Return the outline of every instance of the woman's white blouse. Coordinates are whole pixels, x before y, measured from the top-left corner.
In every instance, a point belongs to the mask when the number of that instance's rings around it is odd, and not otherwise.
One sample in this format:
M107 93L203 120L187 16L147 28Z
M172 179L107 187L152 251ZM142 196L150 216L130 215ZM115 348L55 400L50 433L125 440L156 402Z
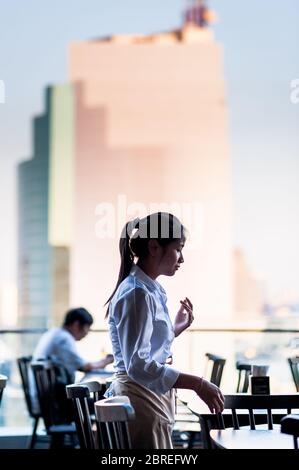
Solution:
M170 354L170 350L174 337L174 332L166 304L167 300L165 291L159 283L153 280L142 271L137 265L133 265L129 276L121 283L111 301L109 309L109 327L115 361L115 372L125 372L133 380L159 394L165 393L173 387L179 375L178 371L166 365L165 362Z

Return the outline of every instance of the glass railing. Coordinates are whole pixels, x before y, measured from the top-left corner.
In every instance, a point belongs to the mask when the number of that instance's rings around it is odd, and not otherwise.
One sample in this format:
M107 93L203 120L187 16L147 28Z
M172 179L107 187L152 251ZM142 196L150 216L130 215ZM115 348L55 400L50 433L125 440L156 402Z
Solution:
M188 330L175 340L173 347L173 367L181 371L208 377L210 372L206 369L205 353L209 352L224 357L226 361L222 379L221 388L224 393L236 392L238 375L235 366L237 360L269 365L271 393L294 393L296 390L287 360L288 357L299 355L299 329L289 329L273 328L263 329L259 328L211 327L202 328ZM0 410L0 426L13 429L20 428L31 428L31 421L26 406L19 372L16 361L18 357L32 354L33 350L44 330L30 329L32 330L0 330L0 373L8 376L8 382L3 394ZM111 351L109 336L106 330L92 330L85 339L77 343L79 352L88 360L97 360Z

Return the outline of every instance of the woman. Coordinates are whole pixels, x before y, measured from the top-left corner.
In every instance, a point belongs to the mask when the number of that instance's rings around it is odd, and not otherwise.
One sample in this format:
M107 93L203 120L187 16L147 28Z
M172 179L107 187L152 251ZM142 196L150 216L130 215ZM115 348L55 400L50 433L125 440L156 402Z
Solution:
M182 301L173 326L166 305L167 299L165 291L156 280L159 275L173 276L184 260L182 253L186 237L185 228L175 216L167 213L157 213L127 223L120 239L121 264L118 281L114 291L110 297L108 310L109 328L115 361L116 377L108 391L108 396L119 395L128 395L135 410L136 418L130 427L130 431L133 448L154 449L163 449L172 448L171 434L174 422L174 388L190 389L195 391L202 400L206 402L212 412L222 412L224 399L220 389L202 378L180 372L166 364L174 337L182 333L193 322L193 305L187 297Z

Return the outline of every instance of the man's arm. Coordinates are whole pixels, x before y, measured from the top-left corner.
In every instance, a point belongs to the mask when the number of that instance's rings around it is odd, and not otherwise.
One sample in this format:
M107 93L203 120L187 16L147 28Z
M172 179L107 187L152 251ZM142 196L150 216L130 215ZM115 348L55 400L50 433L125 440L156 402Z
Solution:
M97 369L104 369L108 364L113 363L114 359L113 355L111 354L107 354L106 357L98 361L92 362L88 362L78 369L85 372L86 372Z

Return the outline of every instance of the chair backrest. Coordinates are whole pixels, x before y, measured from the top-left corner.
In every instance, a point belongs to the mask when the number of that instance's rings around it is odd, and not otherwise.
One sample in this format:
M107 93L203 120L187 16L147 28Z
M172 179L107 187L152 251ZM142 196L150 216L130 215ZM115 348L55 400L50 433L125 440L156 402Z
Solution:
M0 374L0 404L1 402L3 391L6 386L7 381L7 377L4 375Z
M210 353L206 353L205 355L207 358L207 367L208 369L212 363L211 375L209 381L219 387L221 382L224 366L227 360L221 357Z
M92 424L91 413L95 414L94 406L91 407L91 400L93 402L103 399L104 393L106 390L106 384L101 383L94 381L77 384L66 385L66 394L68 398L72 400L74 411L75 423L81 449L95 449L95 443L94 434L92 428Z
M34 375L42 417L44 421L47 430L54 425L70 423L73 419L73 411L71 405L66 396L65 386L69 383L69 376L66 370L62 365L46 360L42 360L30 363Z
M287 359L290 367L293 379L296 389L297 392L299 392L299 357L292 357Z
M236 368L238 372L238 381L237 386L236 393L246 393L248 392L249 384L249 378L251 371L251 364L245 363L238 361L236 363Z
M290 414L292 409L299 409L299 394L287 395L261 395L239 394L235 394L233 395L225 395L224 409L230 409L232 413L232 420L234 429L240 429L239 420L237 410L248 410L250 427L252 429L256 429L255 416L254 410L267 410L267 419L268 429L273 429L273 419L272 410L283 410L283 414ZM219 414L219 428L224 430L224 422L222 414Z
M31 417L35 417L40 416L40 414L35 412L34 413L30 391L30 381L29 377L30 369L30 365L32 360L32 356L30 355L28 356L24 356L17 359L17 362L21 378L22 385L24 393L26 403L29 414Z
M299 428L299 415L288 415L281 419L281 432L284 433L292 435L294 439L294 449L298 449Z
M128 397L124 396L116 396L95 402L95 406L96 418L99 425L100 432L99 436L101 440L101 447L104 449L130 449L132 448L128 422L135 419L135 413Z

